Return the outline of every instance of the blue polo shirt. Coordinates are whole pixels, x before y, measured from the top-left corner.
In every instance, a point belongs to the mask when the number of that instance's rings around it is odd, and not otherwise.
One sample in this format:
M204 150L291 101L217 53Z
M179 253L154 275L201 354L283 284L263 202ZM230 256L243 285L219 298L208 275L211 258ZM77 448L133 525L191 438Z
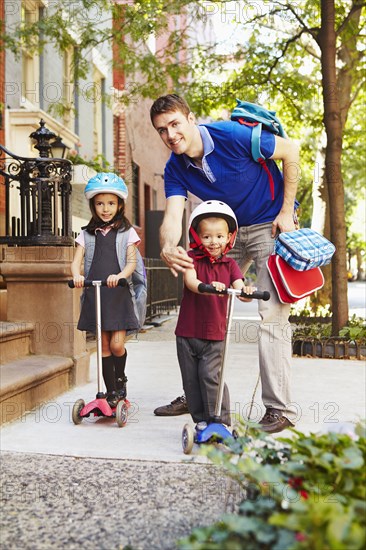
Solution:
M272 222L282 208L284 190L282 174L274 160L268 160L267 165L273 176L274 182L274 200L272 200L268 176L262 166L253 160L251 153L251 128L234 121L222 121L198 126L203 141L204 153L202 161L202 169L194 165L190 158L185 154L177 155L173 152L166 165L164 175L166 198L177 195L187 197L188 191L202 200L220 200L228 204L234 211L237 217L239 226L244 226ZM268 159L273 155L275 147L275 137L270 132L263 130L260 145L262 154Z

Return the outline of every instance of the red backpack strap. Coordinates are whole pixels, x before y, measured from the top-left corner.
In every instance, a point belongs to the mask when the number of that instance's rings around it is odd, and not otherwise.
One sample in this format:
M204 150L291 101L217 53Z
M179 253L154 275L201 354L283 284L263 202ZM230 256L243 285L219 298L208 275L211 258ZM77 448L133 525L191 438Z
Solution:
M272 200L274 200L274 182L273 177L268 167L264 158L259 157L259 158L255 160L263 167L267 174L269 182L271 197ZM255 122L249 122L242 118L238 118L240 119L237 119L240 124L245 125L252 128L257 126L261 123ZM255 154L253 150L252 148L252 154Z
M257 122L251 122L244 120L246 119L240 118L238 119L237 119L240 124L245 125L249 127L254 127L261 123Z
M261 158L258 158L257 161L263 167L267 174L269 181L270 190L271 194L271 199L274 200L274 182L273 177L267 165L265 160Z

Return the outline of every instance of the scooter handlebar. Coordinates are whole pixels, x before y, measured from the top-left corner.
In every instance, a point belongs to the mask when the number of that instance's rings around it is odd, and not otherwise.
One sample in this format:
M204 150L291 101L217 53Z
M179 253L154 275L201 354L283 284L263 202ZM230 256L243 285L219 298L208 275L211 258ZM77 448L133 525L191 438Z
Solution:
M231 293L241 297L245 297L245 298L262 300L267 301L270 299L270 293L267 291L263 291L255 290L252 294L248 294L236 289L226 289L222 291L217 291L215 287L211 285L203 283L198 284L198 290L200 293L221 294L227 294Z
M100 281L84 280L84 287L89 287L94 286L94 283L99 282L100 282L101 286L107 286L107 281L105 280ZM120 278L117 286L125 287L128 283L128 282L126 278ZM68 285L71 289L75 288L74 281L69 279L68 284Z

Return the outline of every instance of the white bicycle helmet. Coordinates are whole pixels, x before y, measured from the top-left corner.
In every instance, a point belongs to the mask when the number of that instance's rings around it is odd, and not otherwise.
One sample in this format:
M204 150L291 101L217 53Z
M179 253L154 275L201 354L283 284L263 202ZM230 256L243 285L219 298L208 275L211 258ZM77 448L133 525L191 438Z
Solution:
M88 181L84 191L86 199L90 200L96 195L102 193L109 193L114 194L123 199L127 199L128 195L128 190L126 185L123 179L113 173L105 173L101 172L103 173L98 173Z
M189 241L192 248L199 248L202 244L197 234L198 224L203 218L216 217L225 219L228 223L229 231L232 235L230 241L227 246L225 253L229 251L234 246L238 229L238 223L234 212L226 203L216 200L211 200L200 203L192 212L188 223Z

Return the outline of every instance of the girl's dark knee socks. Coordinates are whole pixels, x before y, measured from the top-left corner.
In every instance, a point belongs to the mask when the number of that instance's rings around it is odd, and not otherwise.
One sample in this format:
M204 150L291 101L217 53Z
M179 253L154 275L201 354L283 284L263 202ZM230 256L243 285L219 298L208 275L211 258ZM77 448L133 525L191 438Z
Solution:
M125 368L127 356L127 350L126 350L124 355L120 356L119 357L114 355L112 356L113 358L115 370L115 374L116 384L117 390L122 389L124 385L125 381Z
M116 390L115 374L114 359L112 355L110 356L102 358L102 372L105 385L108 393Z

